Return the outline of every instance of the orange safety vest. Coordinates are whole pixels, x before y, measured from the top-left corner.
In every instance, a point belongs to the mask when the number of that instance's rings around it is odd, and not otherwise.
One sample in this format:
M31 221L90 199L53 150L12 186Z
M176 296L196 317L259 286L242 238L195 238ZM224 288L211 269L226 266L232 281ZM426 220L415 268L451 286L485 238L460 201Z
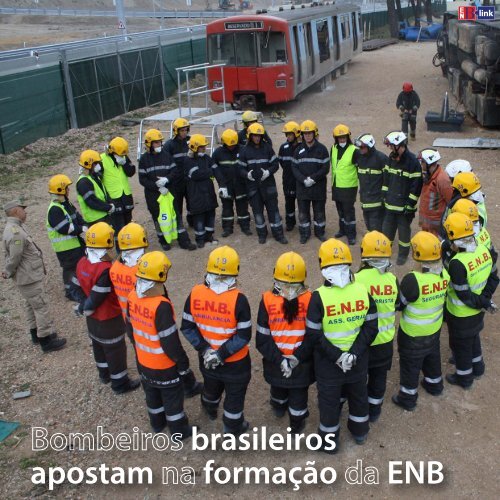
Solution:
M196 285L191 291L190 308L192 317L204 339L209 343L212 349L217 350L228 340L237 333L237 323L235 312L237 299L240 292L236 289L225 292L221 294L217 294L208 287L204 285ZM248 344L225 360L225 363L239 361L248 355L249 349Z
M135 288L136 280L136 276L135 276L138 266L129 267L117 260L116 260L111 267L109 272L111 280L121 308L124 319L126 318L127 304L129 293Z
M288 323L284 316L284 311L283 306L284 302L284 298L280 296L274 295L270 290L263 294L264 305L268 314L270 331L274 341L283 355L292 355L298 347L302 344L305 333L306 325L306 317L307 311L312 294L309 290L298 297L299 306L298 307L298 314L294 319L292 323Z
M162 302L166 302L172 305L169 299L163 296L139 298L135 290L132 290L128 297L128 307L130 322L133 328L133 333L137 358L138 363L143 367L156 370L162 370L170 368L177 364L167 356L162 347L160 341L161 332L157 331L155 324L156 313L157 309ZM176 328L175 322L172 328ZM171 332L165 332L166 335Z

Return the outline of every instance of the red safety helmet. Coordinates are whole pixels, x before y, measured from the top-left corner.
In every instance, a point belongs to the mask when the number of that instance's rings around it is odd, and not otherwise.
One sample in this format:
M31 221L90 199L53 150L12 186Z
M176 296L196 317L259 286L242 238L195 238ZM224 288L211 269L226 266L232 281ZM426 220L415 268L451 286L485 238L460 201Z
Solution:
M403 85L403 92L408 93L412 92L413 90L413 86L411 82L404 82Z

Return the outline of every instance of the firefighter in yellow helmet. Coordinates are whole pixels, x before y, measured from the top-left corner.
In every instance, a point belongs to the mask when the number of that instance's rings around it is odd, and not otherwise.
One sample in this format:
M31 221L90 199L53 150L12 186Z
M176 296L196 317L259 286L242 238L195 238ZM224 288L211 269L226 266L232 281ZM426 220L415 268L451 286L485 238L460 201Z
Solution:
M198 351L200 368L204 378L204 387L201 399L202 406L210 419L214 421L217 417L217 410L223 393L225 393L223 420L224 432L237 435L248 429L249 425L244 418L244 405L246 392L251 376L251 365L248 345L251 338L251 317L250 306L246 297L237 287L237 277L239 273L239 256L232 247L222 246L212 251L208 259L204 284L194 285L185 303L181 331L194 348Z
M240 151L239 160L239 168L240 176L246 180L247 192L252 209L259 243L264 245L267 239L268 231L264 215L264 209L266 209L272 234L276 241L283 244L289 243L284 234L282 220L279 212L277 188L274 176L279 167L278 159L269 143L263 141L265 131L263 126L259 123L252 123L247 130L248 142Z
M247 130L249 126L255 123L259 123L259 114L251 110L247 110L242 113L241 119L243 127L238 133L238 141L241 146L246 145L248 138ZM267 132L264 132L263 141L268 143L272 148L272 141Z
M300 133L300 125L294 121L290 121L284 124L283 131L286 141L280 146L278 154L279 161L282 168L282 181L285 200L285 211L286 231L292 231L296 224L295 206L296 204L296 191L297 187L295 178L292 171L292 166L294 153L300 143L301 134Z
M117 297L110 278L111 263L115 254L114 247L114 230L110 225L104 222L99 222L89 227L86 233L86 256L81 258L77 266L75 282L80 295L80 304L76 310L80 314L85 316L89 336L92 342L94 357L101 382L105 384L111 383L111 388L115 394L121 394L137 389L140 384L139 380L129 378L127 367L127 353L125 341L125 324Z
M357 148L352 144L350 128L343 124L339 124L333 130L333 137L335 142L331 149L332 187L332 198L335 202L339 219L339 231L335 234L335 238L346 236L350 245L356 244L356 218L354 205L356 200L358 184L357 170L352 158Z
M471 199L477 205L480 218L481 218L483 227L487 227L487 213L485 203L485 198L479 178L472 172L464 172L466 173L461 173L456 176L453 181L453 188L460 193L461 198Z
M236 208L237 220L242 232L246 235L252 235L250 228L250 217L248 209L248 200L245 182L239 174L238 167L238 159L240 148L237 131L231 129L225 129L221 136L222 145L214 150L212 157L214 174L219 186L218 193L221 199L222 207L222 237L228 237L233 233L234 223L234 205Z
M174 208L177 215L177 229L179 246L184 249L191 251L195 250L196 246L191 241L183 222L184 199L186 204L188 223L192 224L187 198L186 181L184 171L184 163L189 151L188 143L190 128L189 120L179 117L172 122L172 137L164 143L163 150L169 153L175 164L175 168L172 169L169 177L168 189L174 198Z
M47 213L46 226L50 242L62 269L62 276L65 289L65 296L70 300L76 300L73 294L72 279L75 275L77 263L84 254L84 244L85 232L88 228L83 219L69 199L70 186L72 182L69 177L63 174L57 174L49 180L48 189L51 199Z
M499 282L496 266L488 249L474 238L474 230L472 220L461 212L450 213L444 224L449 239L452 243L452 249L456 253L449 263L450 284L446 301L446 319L448 327L450 347L454 355L456 366L456 373L446 375L446 380L451 384L467 389L472 386L474 379L483 375L485 368L481 347L480 334L484 326L484 310L494 314L498 309L492 298Z
M392 255L391 241L384 235L377 231L372 231L365 234L361 243L361 268L355 275L356 282L363 284L376 303L378 315L378 334L369 349L368 380L367 386L370 422L376 422L380 416L386 388L387 375L392 366L393 350L393 342L395 330L396 309L399 303L399 287L397 277L389 270L391 266L390 259Z
M270 405L275 415L280 418L288 411L290 428L293 433L298 433L304 429L305 421L309 414L307 405L309 387L314 381L312 357L312 346L309 338L305 339L306 315L311 297L311 293L305 284L306 274L306 264L299 254L292 252L282 254L277 260L273 273L274 283L272 290L264 292L260 302L257 322L256 345L263 358L264 378L270 386Z
M443 390L440 349L440 334L443 321L443 312L449 279L448 273L442 268L440 243L437 237L430 232L420 231L411 238L412 256L418 268L407 274L400 283L400 307L402 311L398 333L398 349L400 357L400 391L391 398L394 403L407 411L413 411L417 405L419 376L422 370L424 377L420 385L430 394L437 397Z
M318 433L322 440L322 450L328 453L338 452L340 421L341 398L347 398L349 405L348 427L357 444L364 444L369 430L369 411L366 379L367 381L369 347L377 336L377 306L363 285L354 281L351 270L352 256L348 246L340 240L330 238L319 247L319 261L324 284L313 292L306 317L306 338L309 334L314 345L314 367L317 381L320 418ZM327 445L333 438L335 446Z
M129 158L129 143L122 137L114 137L108 144L105 152L101 154L103 173L102 182L107 191L111 202L115 205L115 210L111 216L111 224L116 232L116 234L127 224L132 221L132 211L134 207L134 203L129 180L136 172L136 168Z
M171 263L167 256L158 250L143 255L137 263L135 288L129 293L127 307L127 333L134 344L138 368L143 386L151 426L154 432L162 432L167 426L172 434L179 433L182 440L192 435L192 430L184 410L184 400L182 374L189 371L189 360L179 338L173 306L168 296L165 286Z

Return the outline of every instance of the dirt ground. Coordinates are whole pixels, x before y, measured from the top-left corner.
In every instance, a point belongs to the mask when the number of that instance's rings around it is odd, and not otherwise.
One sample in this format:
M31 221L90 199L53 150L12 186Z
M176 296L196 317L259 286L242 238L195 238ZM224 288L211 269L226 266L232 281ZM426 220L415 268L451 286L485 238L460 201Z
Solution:
M48 270L47 287L57 331L68 339L66 350L45 356L28 341L18 292L12 282L3 282L0 294L2 376L0 382L0 418L23 424L0 448L0 491L5 498L45 497L76 498L100 498L108 494L129 498L182 498L261 497L344 498L497 498L498 490L499 439L497 435L500 365L495 361L500 348L496 319L488 315L482 337L487 370L470 392L446 384L442 397L432 397L421 391L416 412L408 413L390 403L390 396L397 390L399 373L397 353L390 373L382 417L371 429L366 445L356 446L347 431L344 411L341 430L341 452L334 457L305 450L290 452L193 452L189 440L182 451L149 452L32 452L30 426L45 426L49 432L96 432L96 426L101 424L108 433L131 432L134 426L149 433L148 420L142 390L117 398L108 388L99 383L84 322L72 315L72 304L64 299L60 268L48 242L44 226L48 199L45 185L51 175L64 172L76 181L78 152L89 147L101 150L105 141L119 133L135 144L138 128L122 128L117 120L93 127L70 132L59 138L42 140L14 154L0 158L0 203L22 194L29 204L27 227L43 250ZM436 45L402 43L356 57L347 74L332 83L326 91L313 90L283 107L289 119L300 121L310 117L318 122L321 142L332 145L331 130L337 123L348 123L354 135L372 131L381 150L383 135L400 126L395 101L403 81L411 80L423 103L418 117L417 140L409 145L414 152L430 145L439 134L425 131L424 115L427 110L439 110L448 83L431 63ZM308 265L308 283L313 289L322 284L317 263L318 239L300 246L297 230L290 234L287 248L271 240L264 246L258 245L256 236L246 238L237 228L234 235L221 243L233 245L241 255L240 287L248 296L255 316L261 292L271 286L274 261L284 250L300 251ZM334 485L302 485L299 492L293 492L293 485L205 485L202 467L212 458L217 466L305 467L312 460L318 470L329 465L336 469L339 477ZM154 484L146 486L75 486L65 483L51 492L30 482L32 466L90 467L103 463L109 466L150 466L155 474ZM500 157L497 150L441 150L444 165L455 158L468 158L482 181L490 214L488 228L494 241L500 241L498 198ZM168 281L169 293L179 317L189 289L202 280L210 247L190 253L174 247L168 254L173 264ZM268 388L262 377L261 362L252 341L253 376L247 395L245 416L255 427L267 426L268 432L282 432L286 422L277 420L270 412ZM445 479L441 485L389 485L388 476L389 460L442 461ZM380 470L380 485L350 485L344 480L344 471L359 460ZM196 486L161 485L162 466L191 466L196 472ZM159 249L137 176L131 180L136 202L134 220L146 226L151 238L151 249ZM199 399L185 401L191 422L200 425L203 433L221 432L221 421L209 422L200 409ZM461 133L446 135L456 137L500 137L499 131L485 130L468 118ZM318 424L316 388L310 388L310 412L306 432L314 432ZM327 201L327 236L334 235L338 222L332 200ZM447 361L450 354L445 326L442 333L442 373L454 371ZM277 146L282 141L281 126L266 120L266 126ZM32 397L14 402L12 392L29 387ZM393 269L400 279L411 269L411 263ZM194 350L186 345L195 372L199 375ZM131 345L127 346L131 373L136 373ZM358 232L361 237L365 230L358 206ZM355 270L359 264L359 248L355 249ZM219 208L216 233L221 233ZM284 214L283 198L280 194L280 210Z

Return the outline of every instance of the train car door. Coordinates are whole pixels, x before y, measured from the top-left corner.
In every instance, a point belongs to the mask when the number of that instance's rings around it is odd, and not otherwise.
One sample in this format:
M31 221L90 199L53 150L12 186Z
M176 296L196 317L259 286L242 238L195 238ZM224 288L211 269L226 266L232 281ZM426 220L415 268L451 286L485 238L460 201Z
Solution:
M357 17L356 12L352 12L351 15L352 34L353 38L353 51L356 51L358 47L358 36L359 32L358 29L358 25L356 17Z
M235 33L235 55L238 79L238 89L243 91L246 90L256 91L258 88L257 69L258 63L258 56L256 38L259 32L241 32Z
M304 24L298 24L296 33L297 37L296 41L296 45L298 49L298 63L300 66L300 79L302 83L308 80L308 76L307 59L306 46L304 36Z

